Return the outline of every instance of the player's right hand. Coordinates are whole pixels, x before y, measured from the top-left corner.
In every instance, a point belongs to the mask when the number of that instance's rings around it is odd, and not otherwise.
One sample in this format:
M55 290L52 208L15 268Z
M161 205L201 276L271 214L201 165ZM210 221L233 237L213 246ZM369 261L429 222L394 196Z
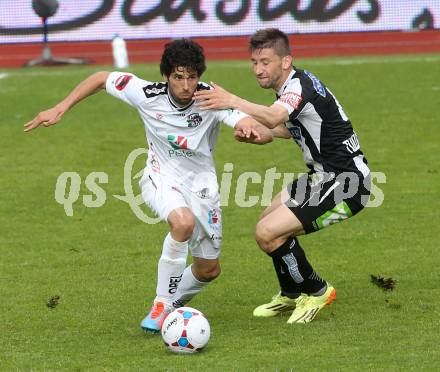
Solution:
M41 112L33 119L24 125L24 132L28 132L36 128L41 125L47 127L55 124L59 122L64 112L59 107L55 106L45 111Z
M196 91L193 98L197 101L197 107L203 110L217 110L233 108L235 104L233 104L237 97L218 85L213 82L209 82L212 88L208 90L204 90Z

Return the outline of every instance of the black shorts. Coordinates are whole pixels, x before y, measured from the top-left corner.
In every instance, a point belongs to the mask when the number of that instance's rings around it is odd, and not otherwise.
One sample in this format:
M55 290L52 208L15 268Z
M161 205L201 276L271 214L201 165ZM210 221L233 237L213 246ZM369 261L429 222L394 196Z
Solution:
M339 174L329 173L316 173L304 174L287 186L287 191L291 197L284 203L295 215L303 225L306 234L322 229L328 226L346 219L356 214L363 209L368 201L370 193L370 185L371 181L369 176L364 177L352 172Z

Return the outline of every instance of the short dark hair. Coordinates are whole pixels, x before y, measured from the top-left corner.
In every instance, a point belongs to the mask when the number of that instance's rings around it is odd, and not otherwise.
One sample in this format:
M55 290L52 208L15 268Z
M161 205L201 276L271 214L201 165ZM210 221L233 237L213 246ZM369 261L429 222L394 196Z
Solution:
M282 57L292 54L291 53L288 36L283 32L276 28L268 28L266 29L261 29L257 31L250 37L249 42L249 50L252 52L260 49L271 48L275 50L276 54Z
M183 38L184 39L175 40L165 45L160 64L160 73L168 78L176 67L185 67L194 69L200 77L206 69L205 58L203 49L199 44L192 40Z

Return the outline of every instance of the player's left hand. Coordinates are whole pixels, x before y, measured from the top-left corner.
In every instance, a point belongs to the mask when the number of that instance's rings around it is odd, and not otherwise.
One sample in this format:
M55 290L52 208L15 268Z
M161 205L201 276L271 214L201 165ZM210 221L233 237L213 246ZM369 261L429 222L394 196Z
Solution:
M234 102L237 98L237 97L220 86L212 82L209 82L213 89L197 91L194 94L193 100L194 98L198 107L203 110L216 109L228 109L234 107Z

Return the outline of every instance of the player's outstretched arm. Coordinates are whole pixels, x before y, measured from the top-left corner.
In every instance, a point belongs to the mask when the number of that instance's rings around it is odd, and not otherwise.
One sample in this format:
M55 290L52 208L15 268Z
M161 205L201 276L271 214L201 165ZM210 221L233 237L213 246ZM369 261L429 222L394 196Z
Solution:
M215 83L211 82L213 89L198 91L195 92L194 97L196 99L198 107L205 110L212 109L226 109L230 108L237 109L251 116L264 125L269 128L274 128L281 123L288 121L289 115L287 110L283 106L275 104L268 106L256 104L234 95Z
M244 142L262 145L273 141L273 137L272 131L267 128L250 117L246 117L241 120L236 124L235 129L234 136L237 141Z
M24 131L28 132L36 128L41 125L47 127L58 123L64 114L72 107L83 99L105 88L105 85L109 72L101 71L90 76L77 85L66 98L50 109L40 112L36 117L24 125Z

